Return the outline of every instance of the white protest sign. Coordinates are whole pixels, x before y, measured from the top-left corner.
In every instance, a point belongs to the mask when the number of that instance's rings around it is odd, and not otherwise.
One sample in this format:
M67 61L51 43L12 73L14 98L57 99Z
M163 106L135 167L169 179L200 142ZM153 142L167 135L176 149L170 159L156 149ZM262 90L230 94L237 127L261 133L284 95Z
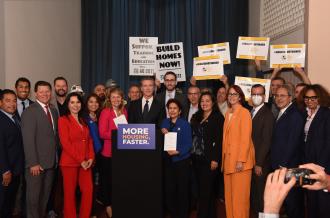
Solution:
M250 99L251 97L251 89L253 85L258 84L263 85L265 88L265 102L268 102L269 97L270 87L271 80L269 79L264 79L245 77L240 77L236 76L235 79L235 85L239 85L242 90L245 96L246 100Z
M225 42L221 43L213 44L198 46L198 53L199 57L219 55L222 60L223 60L223 64L230 64L231 62L230 53L229 42Z
M156 65L155 56L155 47L158 43L158 37L129 37L129 75L134 76L151 76L155 74Z
M281 45L271 45L270 54L270 67L273 68L287 68L300 67L304 67L305 65L305 44L285 44Z
M207 56L203 57L195 57L194 59L193 72L193 77L197 80L220 79L223 74L224 76L223 67L223 62L220 56Z
M177 43L161 44L157 45L155 49L156 57L156 76L163 84L164 80L164 74L169 71L170 71L174 72L177 76L177 81L186 81L185 69L184 58L183 45L182 41Z
M250 59L263 60L267 60L268 55L269 43L269 38L267 37L242 37L240 36L239 38L236 58L241 59Z

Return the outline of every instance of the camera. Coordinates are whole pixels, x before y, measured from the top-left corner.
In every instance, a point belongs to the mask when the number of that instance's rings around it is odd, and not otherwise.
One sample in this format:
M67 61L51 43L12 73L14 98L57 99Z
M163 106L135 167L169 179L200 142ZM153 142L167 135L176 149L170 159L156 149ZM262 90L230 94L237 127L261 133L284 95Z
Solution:
M292 169L288 169L285 176L285 183L289 182L292 177L294 177L296 178L296 182L295 186L311 185L315 183L316 180L312 179L309 178L309 175L314 173L313 172L313 171L308 169L302 168L290 168Z

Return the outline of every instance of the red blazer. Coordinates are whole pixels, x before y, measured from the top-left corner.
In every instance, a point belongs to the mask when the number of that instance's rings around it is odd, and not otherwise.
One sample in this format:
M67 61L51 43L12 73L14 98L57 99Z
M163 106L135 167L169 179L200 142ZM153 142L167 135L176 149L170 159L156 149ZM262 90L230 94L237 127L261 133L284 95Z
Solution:
M113 120L113 119L117 117L113 109L108 108L104 108L101 113L100 115L99 122L99 132L100 138L104 140L103 148L102 149L101 154L106 157L112 157L112 144L111 140L112 134L112 130L116 130L117 128ZM124 107L123 112L123 113L127 121L127 112L125 108Z
M60 166L65 166L76 167L80 166L82 161L90 159L94 159L93 141L90 135L89 130L87 125L82 125L82 127L78 124L76 120L70 115L68 116L63 116L59 118L58 123L58 128L60 140L62 147L62 151L60 159Z

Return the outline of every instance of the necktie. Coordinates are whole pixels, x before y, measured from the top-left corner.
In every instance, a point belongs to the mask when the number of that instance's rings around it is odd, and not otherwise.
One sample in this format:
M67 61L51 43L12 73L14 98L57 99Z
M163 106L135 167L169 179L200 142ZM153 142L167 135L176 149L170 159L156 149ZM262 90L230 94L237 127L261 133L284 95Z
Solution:
M26 109L25 104L25 103L26 102L22 101L23 110L21 111L24 111Z
M283 113L281 112L283 111L280 111L276 120L277 122L279 120Z
M253 108L250 113L251 113L251 114L252 119L255 111L255 108Z
M146 102L144 106L143 112L142 116L143 114L143 120L145 121L147 117L148 111L149 113L149 104L148 106L149 101L147 99Z
M18 115L13 115L12 117L15 123L15 125L19 128L21 128L20 122L17 116Z
M46 104L45 109L46 107L47 117L53 129L53 124L51 116L49 109L49 106L47 105Z

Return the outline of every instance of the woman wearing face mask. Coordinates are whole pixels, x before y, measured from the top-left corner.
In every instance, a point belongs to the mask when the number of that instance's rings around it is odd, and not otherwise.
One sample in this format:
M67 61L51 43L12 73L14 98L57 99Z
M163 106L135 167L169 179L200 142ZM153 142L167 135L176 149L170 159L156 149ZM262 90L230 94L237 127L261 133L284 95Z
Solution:
M101 192L103 196L102 199L103 203L106 207L106 210L108 217L112 217L112 206L111 208L112 201L112 197L111 199L112 192L111 188L112 184L112 176L111 172L112 166L112 131L117 129L114 119L120 116L125 116L127 121L127 112L124 106L124 95L123 91L118 88L114 88L110 90L109 94L107 94L105 102L105 108L102 110L99 121L99 132L100 136L104 141L103 147L101 151Z
M161 124L162 132L165 135L170 132L177 132L177 141L176 150L168 151L166 152L167 157L165 160L165 198L167 210L173 218L189 218L189 187L190 165L190 152L192 145L191 125L184 119L180 118L180 116L182 109L181 103L176 99L169 99L166 105L168 110L169 118L165 119Z
M216 216L215 206L216 192L216 177L219 172L217 170L221 161L221 156L222 134L224 119L221 113L220 113L216 104L216 100L210 92L205 92L201 94L199 101L199 110L192 116L191 122L193 133L193 138L192 157L194 174L196 175L198 190L198 200L197 198L198 211L197 218L215 218Z
M329 94L321 85L315 84L313 85L308 85L302 90L301 95L303 98L303 102L302 102L306 109L305 116L306 118L304 132L304 163L314 163L323 167L326 173L330 175L330 112L329 108L330 104L329 98ZM307 203L308 217L314 218L322 218L329 217L330 211L330 197L329 193L326 193L322 191L307 191Z
M249 111L242 106L245 98L244 94L240 87L236 85L232 85L228 91L227 97L230 108L228 110L225 117L225 121L223 131L222 165L222 170L224 174L225 200L227 218L239 217L243 218L249 218L250 202L250 190L252 170L255 162L254 148L252 140L252 119Z
M79 218L89 218L91 213L93 188L92 179L92 172L91 168L94 160L94 155L93 142L88 127L83 118L82 111L83 113L83 104L82 97L77 93L70 93L67 97L64 104L65 106L65 111L64 115L60 117L58 121L59 135L62 147L62 151L60 159L60 166L63 177L64 199L64 217L67 218L76 217L76 188L78 185L82 194L81 203L79 214Z

